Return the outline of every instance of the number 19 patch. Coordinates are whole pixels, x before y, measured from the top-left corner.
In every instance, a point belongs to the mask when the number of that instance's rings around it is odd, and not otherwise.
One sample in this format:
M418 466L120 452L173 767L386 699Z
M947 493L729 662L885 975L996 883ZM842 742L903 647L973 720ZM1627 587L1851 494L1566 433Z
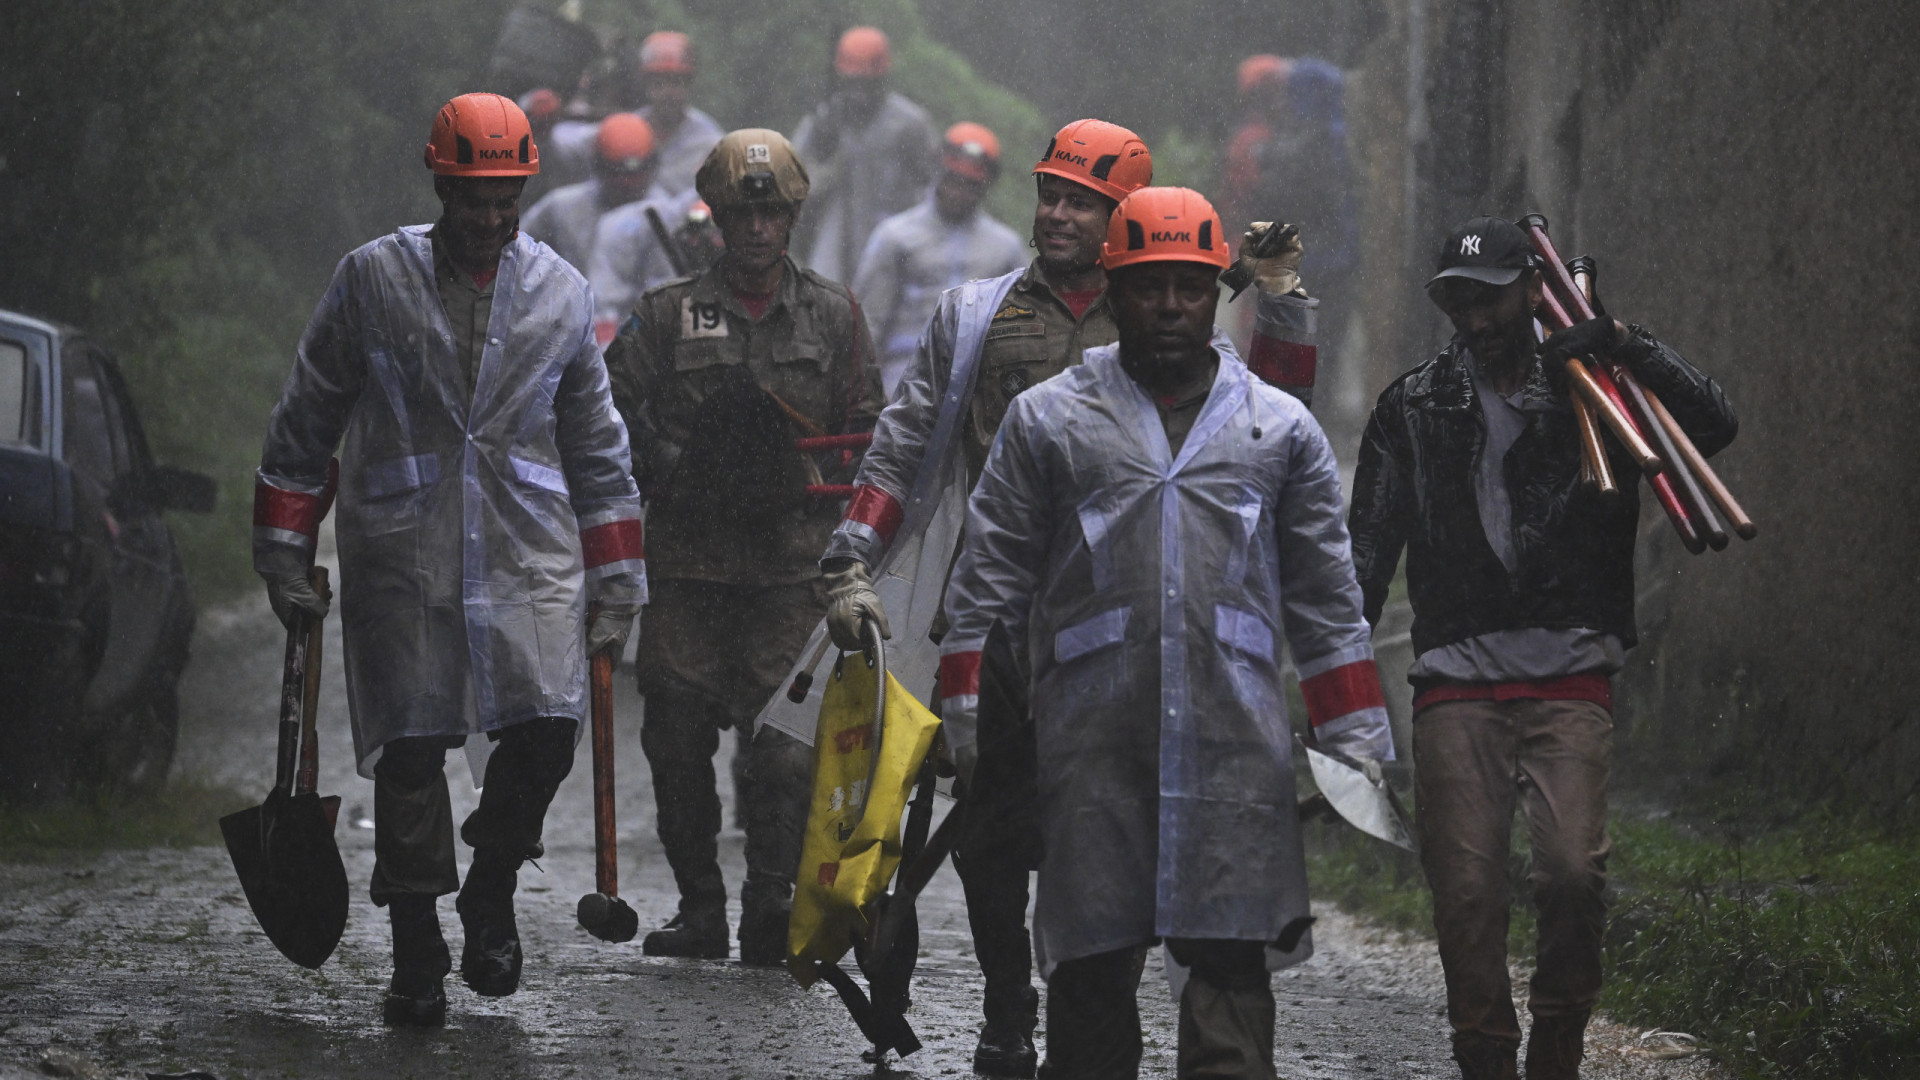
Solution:
M724 338L728 337L727 326L723 310L718 302L700 302L690 296L683 299L681 339Z

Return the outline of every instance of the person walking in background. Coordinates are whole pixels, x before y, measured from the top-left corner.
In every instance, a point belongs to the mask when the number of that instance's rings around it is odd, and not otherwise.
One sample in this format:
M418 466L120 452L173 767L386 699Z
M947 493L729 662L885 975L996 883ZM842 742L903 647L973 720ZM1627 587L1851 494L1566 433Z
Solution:
M653 777L659 834L681 896L677 916L642 940L646 955L727 958L726 891L716 852L721 813L712 761L722 729L749 723L792 666L827 599L817 556L840 516L837 504L809 496L806 486L822 482L793 444L796 437L868 428L882 406L867 328L846 288L796 266L787 254L789 237L809 192L808 172L785 138L767 129L745 129L723 136L697 174L696 187L725 237L725 253L707 271L646 292L606 352L616 404L635 433L635 476L646 496L653 551L653 601L636 667L646 709L641 740ZM738 937L742 962L772 966L785 960L793 885L811 793L812 748L764 725L755 735L747 768L746 875Z
M634 113L616 113L601 121L596 136L592 178L552 191L526 212L520 227L535 239L544 242L583 275L589 272L600 221L608 211L640 200L665 195L655 185L657 160L655 135L647 121Z
M1572 357L1611 355L1663 402L1704 455L1712 455L1733 441L1738 421L1718 385L1645 330L1602 315L1537 342L1534 317L1544 284L1527 235L1511 221L1486 216L1464 222L1447 239L1427 293L1457 332L1442 353L1399 378L1380 395L1361 444L1349 522L1368 622L1378 623L1405 549L1407 595L1413 608L1413 748L1421 861L1433 894L1435 931L1445 972L1454 1056L1466 1080L1514 1080L1521 1038L1507 966L1510 831L1516 802L1528 817L1539 943L1529 994L1528 1080L1572 1080L1578 1076L1586 1023L1600 991L1608 841L1606 819L1613 724L1610 679L1635 641L1633 553L1639 528L1638 467L1615 447L1613 471L1621 492L1606 496L1581 481L1582 445L1562 367Z
M1302 402L1253 375L1214 326L1219 274L1231 262L1221 220L1196 191L1147 187L1125 197L1114 211L1102 251L1119 340L1013 400L971 497L962 549L948 585L940 667L943 719L963 780L987 765L972 752L986 641L1003 631L1031 694L1041 852L1033 939L1047 982L1047 1077L1059 1080L1127 1080L1138 1075L1143 1045L1136 996L1146 952L1157 941L1191 971L1179 1001L1178 1076L1272 1080L1275 1009L1268 971L1268 946L1295 963L1312 954L1309 908L1279 647L1283 639L1299 671L1310 726L1319 745L1371 764L1393 757L1387 716L1344 530L1339 473L1328 441ZM1291 280L1249 264L1253 281Z
M873 233L851 286L860 300L879 353L884 389L889 398L915 353L918 341L942 293L969 280L999 276L1026 264L1025 248L1016 232L981 211L981 203L1001 169L1000 144L993 132L980 124L962 122L947 129L942 150L942 172L931 193L915 207L882 221Z
M654 130L659 161L656 182L669 195L681 195L693 190L695 173L725 131L710 115L690 105L692 84L697 71L695 52L689 36L677 31L656 31L643 40L639 52L639 74L647 105L639 110Z
M481 996L506 996L517 990L523 959L512 905L518 868L540 855L547 807L570 768L587 704L586 659L604 650L617 656L646 593L638 491L630 475L628 442L591 329L587 284L571 266L518 230L517 198L540 161L527 119L514 102L494 94L466 94L439 110L425 155L443 211L434 225L409 226L365 245L345 257L307 329L268 430L256 484L254 563L283 622L328 610L306 579L327 497L330 458L339 451L338 544L348 696L359 772L375 782L373 903L390 911L394 969L383 1012L388 1023L436 1025L444 1021L450 953L441 933L435 898L455 890L465 938L460 975ZM474 856L463 884L457 872L444 754L483 733L490 744L479 805L459 829Z
M831 280L846 281L855 273L872 231L882 220L919 202L934 179L939 153L939 138L925 110L886 86L892 59L888 37L877 28L860 25L844 32L837 45L834 63L837 84L828 99L800 122L792 142L797 152L813 165L816 208L800 231L797 246L805 265Z

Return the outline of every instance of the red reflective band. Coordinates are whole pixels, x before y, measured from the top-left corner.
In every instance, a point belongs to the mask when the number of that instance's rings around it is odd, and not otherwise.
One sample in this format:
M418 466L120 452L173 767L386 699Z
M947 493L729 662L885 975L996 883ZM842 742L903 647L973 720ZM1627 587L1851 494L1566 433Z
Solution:
M309 536L315 536L327 509L325 497L280 489L263 481L256 481L253 526L283 530Z
M855 491L844 516L846 520L865 524L874 530L883 544L890 544L904 519L904 509L896 498L875 486L862 484Z
M1447 702L1475 700L1509 701L1514 700L1577 700L1595 703L1612 712L1611 681L1604 675L1588 674L1569 676L1552 680L1506 683L1446 683L1418 694L1412 704L1416 712L1429 706Z
M643 529L641 520L634 518L614 521L582 530L581 543L584 566L589 569L611 563L644 558Z
M1384 708L1385 703L1375 662L1370 659L1337 667L1300 682L1311 724L1316 727L1330 720L1369 708Z
M943 655L940 660L939 680L942 699L978 694L981 652L971 651Z
M1315 345L1298 343L1256 334L1253 339L1246 364L1252 372L1267 382L1281 387L1312 387L1315 381L1317 349Z

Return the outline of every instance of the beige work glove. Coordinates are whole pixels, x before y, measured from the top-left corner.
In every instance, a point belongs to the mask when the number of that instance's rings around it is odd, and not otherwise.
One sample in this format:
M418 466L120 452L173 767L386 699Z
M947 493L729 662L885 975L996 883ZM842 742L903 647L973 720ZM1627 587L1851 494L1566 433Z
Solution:
M270 606L281 623L289 629L293 629L299 616L303 614L318 619L324 618L330 611L329 601L315 590L306 573L261 573L267 589Z
M588 621L586 644L587 655L591 657L603 651L609 651L617 664L623 653L639 610L638 606L600 605Z
M858 559L847 559L842 567L828 570L825 575L828 586L830 604L826 620L830 636L837 648L847 652L863 651L867 646L862 627L865 619L871 618L876 624L882 639L891 639L890 627L880 599L873 588L868 567Z
M1265 293L1288 294L1300 289L1299 267L1304 254L1304 248L1296 228L1285 223L1254 222L1243 235L1237 266L1252 278L1256 288ZM1264 256L1253 254L1269 231L1277 228L1291 233L1280 240L1277 252Z

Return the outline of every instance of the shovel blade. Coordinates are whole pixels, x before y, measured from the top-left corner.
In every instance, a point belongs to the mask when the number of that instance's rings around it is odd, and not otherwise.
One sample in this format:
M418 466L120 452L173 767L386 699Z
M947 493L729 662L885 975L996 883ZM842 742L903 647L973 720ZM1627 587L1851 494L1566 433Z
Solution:
M339 797L321 798L311 792L289 796L275 790L263 804L222 817L220 826L248 903L266 936L288 959L301 966L316 970L329 958L344 933L348 907L348 889L344 868L333 834L333 822L338 810Z

